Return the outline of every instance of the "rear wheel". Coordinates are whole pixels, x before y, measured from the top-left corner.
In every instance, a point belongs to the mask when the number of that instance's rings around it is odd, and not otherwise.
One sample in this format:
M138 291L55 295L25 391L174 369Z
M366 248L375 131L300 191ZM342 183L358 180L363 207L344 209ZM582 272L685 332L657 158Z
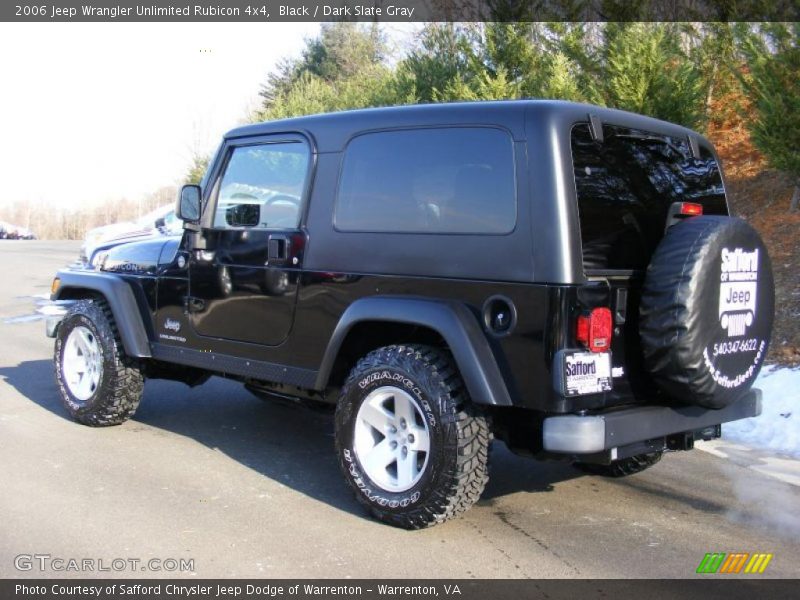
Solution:
M463 384L448 355L432 347L413 345L403 346L397 345L375 350L360 361L351 373L342 391L336 414L336 446L342 472L359 500L379 520L408 529L416 529L442 522L465 511L478 500L488 480L488 456L491 434L486 417L469 403Z
M56 338L54 357L56 380L63 403L72 418L86 425L99 426L118 425L133 416L139 404L143 388L144 378L137 362L125 355L110 309L105 300L84 300L75 304L69 311L59 326Z
M572 464L574 467L587 473L604 476L617 478L635 474L643 471L653 466L661 460L663 453L659 451L651 453L637 455L615 461L608 465L576 462Z

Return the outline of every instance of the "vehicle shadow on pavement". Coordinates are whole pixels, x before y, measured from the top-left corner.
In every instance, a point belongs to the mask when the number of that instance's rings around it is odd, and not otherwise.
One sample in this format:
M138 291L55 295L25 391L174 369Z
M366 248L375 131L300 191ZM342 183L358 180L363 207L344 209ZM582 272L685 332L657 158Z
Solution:
M118 428L133 435L145 425L192 439L281 484L349 513L367 518L366 512L358 505L340 475L333 446L333 416L313 412L307 409L260 400L244 389L240 384L215 377L200 387L190 388L180 383L161 380L147 380L140 406L133 418ZM56 416L72 422L58 395L51 360L24 361L17 366L0 368L0 378L30 400ZM87 435L94 433L87 427Z
M554 491L555 484L585 475L571 466L568 462L552 461L538 461L516 455L509 451L502 442L495 441L492 450L490 470L490 479L478 505L491 505L496 498L520 492L534 494Z
M262 475L304 494L353 515L369 518L365 510L356 502L341 476L334 451L334 426L332 414L319 413L303 407L258 399L236 382L215 377L201 386L190 388L180 383L148 379L140 406L132 420L120 427L127 429L148 426L189 438L218 451ZM500 442L495 442L492 454L491 479L478 505L491 506L495 498L516 493L539 493L552 491L554 484L583 475L564 462L539 463L514 455ZM25 361L14 367L0 368L0 376L21 394L58 417L72 421L59 399L50 360Z
M302 407L257 398L236 382L213 377L203 385L193 388L175 382L155 380L148 380L140 407L130 424L142 424L186 437L214 449L257 473L300 493L350 514L367 519L368 515L355 500L341 477L334 450L332 415L318 413Z
M53 362L49 360L24 361L13 367L0 367L0 378L13 387L21 394L47 410L65 419L70 420L68 415L59 398L55 381Z

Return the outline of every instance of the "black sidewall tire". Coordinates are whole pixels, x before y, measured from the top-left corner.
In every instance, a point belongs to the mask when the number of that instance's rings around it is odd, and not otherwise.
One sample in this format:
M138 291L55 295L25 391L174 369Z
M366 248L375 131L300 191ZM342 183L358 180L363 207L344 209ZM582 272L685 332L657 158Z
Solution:
M396 367L382 366L365 371L349 386L341 399L336 414L336 443L340 464L349 482L356 490L362 502L383 512L402 514L418 505L422 505L440 489L442 475L456 471L456 445L451 439L454 433L452 424L443 422L440 395L444 390L431 389L430 382ZM354 448L354 434L357 414L362 402L372 391L385 386L395 387L411 395L417 403L426 421L430 438L430 446L425 471L419 481L410 489L400 492L386 491L371 480L361 467Z
M83 300L75 304L58 327L54 350L54 363L56 383L63 403L71 417L77 421L90 426L104 426L120 424L132 416L137 409L142 393L144 378L138 366L125 356L118 339L105 301L93 301ZM82 401L73 395L65 381L63 371L63 357L66 339L77 326L85 326L95 336L102 361L97 388L90 398Z
M92 318L85 313L78 313L72 315L59 325L55 349L56 359L55 363L57 379L63 401L71 414L77 418L93 411L97 408L98 400L103 397L103 393L109 379L113 375L108 368L108 358L109 352L113 352L104 341L101 330ZM97 387L93 395L87 400L78 399L70 390L63 375L63 358L66 341L73 330L82 325L90 330L98 343L98 347L102 360L102 366Z

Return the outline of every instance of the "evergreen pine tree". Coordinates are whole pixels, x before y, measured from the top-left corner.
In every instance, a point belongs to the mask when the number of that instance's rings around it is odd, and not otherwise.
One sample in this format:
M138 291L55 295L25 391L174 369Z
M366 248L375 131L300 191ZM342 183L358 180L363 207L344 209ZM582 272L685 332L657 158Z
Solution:
M747 124L754 144L765 156L772 167L789 174L796 182L789 210L798 210L800 206L800 85L797 80L800 75L800 23L768 23L754 28L744 24L738 26L736 30L738 45L748 69L739 77L753 104L754 115Z

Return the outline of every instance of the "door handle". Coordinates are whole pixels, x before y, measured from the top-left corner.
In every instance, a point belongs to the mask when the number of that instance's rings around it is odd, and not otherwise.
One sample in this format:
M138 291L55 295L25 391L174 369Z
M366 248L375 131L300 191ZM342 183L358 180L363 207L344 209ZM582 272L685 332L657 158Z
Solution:
M268 264L281 264L287 261L289 253L289 240L287 236L281 235L270 235L268 239L268 249L267 260Z

